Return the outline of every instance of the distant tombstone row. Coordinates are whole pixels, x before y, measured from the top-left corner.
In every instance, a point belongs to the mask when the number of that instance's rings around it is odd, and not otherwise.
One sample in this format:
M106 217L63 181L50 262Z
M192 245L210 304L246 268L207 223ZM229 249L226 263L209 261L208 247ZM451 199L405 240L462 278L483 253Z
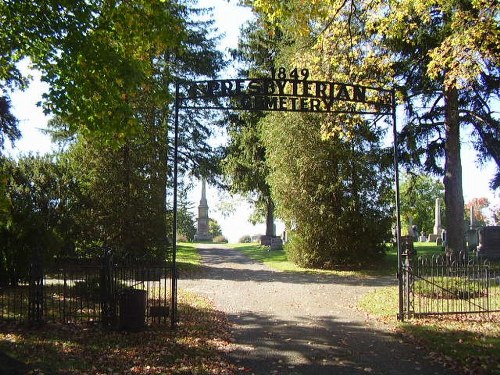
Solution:
M489 226L478 228L475 222L474 206L470 207L470 223L469 227L465 232L466 249L470 252L476 252L479 257L490 260L500 260L500 226ZM440 200L438 197L435 201L435 216L433 233L426 235L422 233L418 235L417 231L410 218L409 225L408 236L402 237L402 243L404 251L408 253L413 253L413 246L408 243L412 238L421 242L434 242L438 245L446 245L446 231L441 227Z

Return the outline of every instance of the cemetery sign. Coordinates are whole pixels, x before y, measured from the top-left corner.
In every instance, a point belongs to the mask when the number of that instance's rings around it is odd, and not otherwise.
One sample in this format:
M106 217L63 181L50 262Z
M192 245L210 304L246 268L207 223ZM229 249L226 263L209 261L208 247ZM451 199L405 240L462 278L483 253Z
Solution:
M179 107L185 109L224 109L266 111L287 111L296 112L377 114L387 115L392 113L393 105L393 94L391 90L353 84L334 82L309 80L309 72L306 68L299 71L295 68L287 74L285 68L281 68L276 72L273 68L270 78L232 79L225 79L179 83L178 100Z

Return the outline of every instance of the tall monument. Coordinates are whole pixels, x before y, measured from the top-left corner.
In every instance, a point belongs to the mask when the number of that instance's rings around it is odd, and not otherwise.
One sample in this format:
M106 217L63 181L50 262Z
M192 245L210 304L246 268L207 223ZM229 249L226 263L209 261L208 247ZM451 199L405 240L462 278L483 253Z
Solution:
M202 177L202 190L200 203L198 207L197 230L194 239L196 241L202 241L211 240L212 238L209 232L209 227L208 206L206 196L206 179Z
M438 236L441 236L442 232L441 221L441 219L440 199L436 197L435 203L435 218L434 229L433 233Z

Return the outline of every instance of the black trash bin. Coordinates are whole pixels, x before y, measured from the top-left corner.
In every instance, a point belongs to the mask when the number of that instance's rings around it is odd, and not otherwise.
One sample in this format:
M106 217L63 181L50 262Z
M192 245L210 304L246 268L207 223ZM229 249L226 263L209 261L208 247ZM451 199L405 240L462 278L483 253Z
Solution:
M119 323L120 329L131 331L138 331L144 328L145 324L146 302L146 291L139 289L125 289L120 293L119 304Z

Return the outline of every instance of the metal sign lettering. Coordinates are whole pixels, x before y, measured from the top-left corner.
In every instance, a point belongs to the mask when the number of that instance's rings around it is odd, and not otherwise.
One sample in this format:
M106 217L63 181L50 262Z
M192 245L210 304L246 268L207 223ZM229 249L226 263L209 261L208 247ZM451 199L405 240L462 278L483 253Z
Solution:
M299 74L297 69L292 70L288 77L283 72L281 67L277 72L273 70L271 78L211 80L179 83L178 107L185 109L224 109L303 112L340 112L368 114L392 114L393 98L391 90L353 84L333 82L308 80L309 74L308 70L302 69Z

